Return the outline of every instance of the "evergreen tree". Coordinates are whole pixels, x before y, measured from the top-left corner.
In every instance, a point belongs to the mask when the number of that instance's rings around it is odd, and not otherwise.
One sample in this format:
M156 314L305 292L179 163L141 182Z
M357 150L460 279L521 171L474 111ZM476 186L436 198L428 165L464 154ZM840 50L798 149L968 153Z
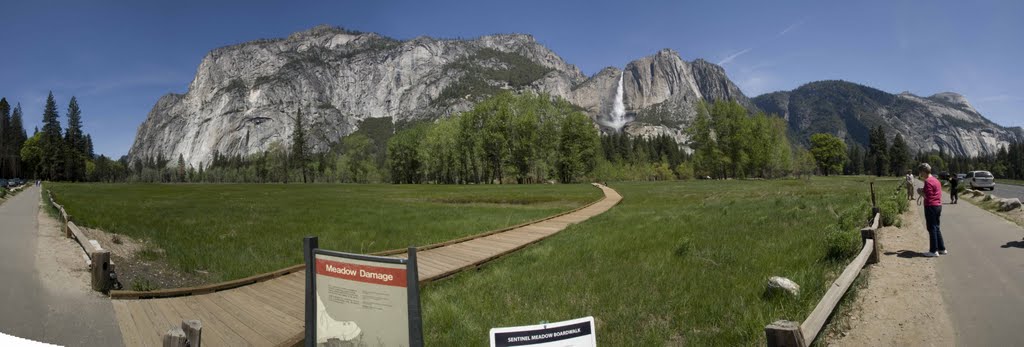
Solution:
M64 166L63 159L65 151L61 126L58 117L57 106L54 98L52 92L50 92L46 101L43 114L43 128L39 146L41 150L40 167L40 174L43 179L50 180L59 180L64 179Z
M890 164L888 157L888 148L885 132L882 126L880 125L871 131L869 141L869 155L872 160L870 164L874 174L879 177L888 175Z
M186 166L185 161L182 154L179 153L179 157L177 161L177 165L176 170L177 177L176 177L178 182L183 182L185 181L186 171Z
M292 140L291 163L293 167L301 169L304 183L308 182L307 178L308 158L308 152L301 110L299 110L294 119L294 126Z
M86 155L87 159L96 158L95 154L92 140L90 134L85 134L85 143L84 152L82 152Z
M10 114L10 106L6 99L7 98L0 98L0 177L10 177L9 172L15 157L15 153L11 147L12 139L11 129L10 125L11 121Z
M897 133L889 150L888 157L889 155L891 174L898 175L904 173L909 169L910 151L902 135Z
M65 179L76 181L80 181L85 179L86 145L82 129L81 111L78 104L76 97L73 96L69 102L67 114L68 120L67 127L64 135L65 165L64 175Z
M12 176L19 177L23 177L27 174L23 162L20 158L20 152L28 138L27 134L23 126L23 113L20 103L14 108L9 125L9 129L11 129L11 135L13 138L8 146L8 150L12 157L10 157L13 170L11 170Z

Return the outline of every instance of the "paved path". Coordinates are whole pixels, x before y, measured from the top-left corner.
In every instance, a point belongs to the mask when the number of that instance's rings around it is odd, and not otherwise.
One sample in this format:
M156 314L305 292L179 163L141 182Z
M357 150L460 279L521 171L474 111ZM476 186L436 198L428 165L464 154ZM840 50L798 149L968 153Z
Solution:
M50 277L43 279L38 271L48 271L52 269L39 269L37 262L38 252L47 252L37 247L39 240L38 216L40 191L39 187L31 187L0 205L0 306L0 332L28 339L70 346L116 346L122 344L110 301L85 289L77 290L53 290ZM64 286L88 287L89 283L63 282Z
M1004 198L1018 198L1024 201L1024 186L1011 184L999 183L997 181L995 190L991 192L993 194L999 197Z
M203 326L203 343L215 346L274 346L302 341L304 323L304 271L297 271L283 276L244 286L211 293L169 298L112 300L126 345L159 346L161 334L185 319L199 319ZM559 232L568 226L605 212L621 201L621 196L611 188L597 185L604 193L604 198L596 203L573 212L501 232L440 247L417 252L420 282L428 281L444 277L461 270L474 267ZM394 257L405 257L405 254L398 254Z
M957 345L968 346L1009 346L1022 344L1021 334L1024 324L1024 229L1002 218L984 210L963 199L961 203L954 205L944 204L941 219L941 228L949 254L936 259L940 286L955 328ZM1008 186L999 185L996 194ZM943 198L944 203L949 201L948 195Z

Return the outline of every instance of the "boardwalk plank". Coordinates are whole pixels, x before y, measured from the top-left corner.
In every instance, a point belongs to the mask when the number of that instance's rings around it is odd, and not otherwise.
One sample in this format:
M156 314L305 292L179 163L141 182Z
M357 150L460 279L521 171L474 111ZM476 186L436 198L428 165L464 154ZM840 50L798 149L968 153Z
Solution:
M268 346L277 345L301 333L304 325L304 301L305 271L299 271L256 283L214 293L162 299L114 300L113 304L125 343L129 346L160 346L162 333L172 326L180 325L181 319L200 319L203 323L203 345L220 346L225 345ZM536 223L423 251L418 254L420 281L426 281L467 268L484 260L489 260L529 243L535 242L606 211L622 200L620 195L612 189L598 185L605 197L600 201L577 211ZM401 253L391 257L407 258L407 254Z

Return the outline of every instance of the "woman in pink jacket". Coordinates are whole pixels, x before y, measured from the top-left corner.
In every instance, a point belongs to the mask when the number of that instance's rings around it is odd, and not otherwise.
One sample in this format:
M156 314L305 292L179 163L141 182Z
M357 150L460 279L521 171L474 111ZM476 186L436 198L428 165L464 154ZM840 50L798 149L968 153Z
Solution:
M929 235L929 252L923 254L927 257L936 257L940 255L948 254L942 236L940 229L940 219L942 207L941 196L941 184L936 177L931 175L932 167L926 163L921 163L918 168L919 178L924 182L924 186L920 191L924 201L924 211L927 231Z

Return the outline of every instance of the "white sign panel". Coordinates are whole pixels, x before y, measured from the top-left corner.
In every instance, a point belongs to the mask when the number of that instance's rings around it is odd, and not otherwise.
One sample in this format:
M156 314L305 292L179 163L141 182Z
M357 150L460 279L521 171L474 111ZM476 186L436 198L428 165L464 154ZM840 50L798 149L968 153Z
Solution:
M519 346L544 347L596 347L596 339L593 316L561 322L528 326L497 328L491 328L490 333L490 347Z
M338 257L322 254L315 254L316 278L316 344L327 346L333 345L372 346L408 346L410 342L409 329L409 314L407 284L407 269L405 264L393 264L374 262Z

